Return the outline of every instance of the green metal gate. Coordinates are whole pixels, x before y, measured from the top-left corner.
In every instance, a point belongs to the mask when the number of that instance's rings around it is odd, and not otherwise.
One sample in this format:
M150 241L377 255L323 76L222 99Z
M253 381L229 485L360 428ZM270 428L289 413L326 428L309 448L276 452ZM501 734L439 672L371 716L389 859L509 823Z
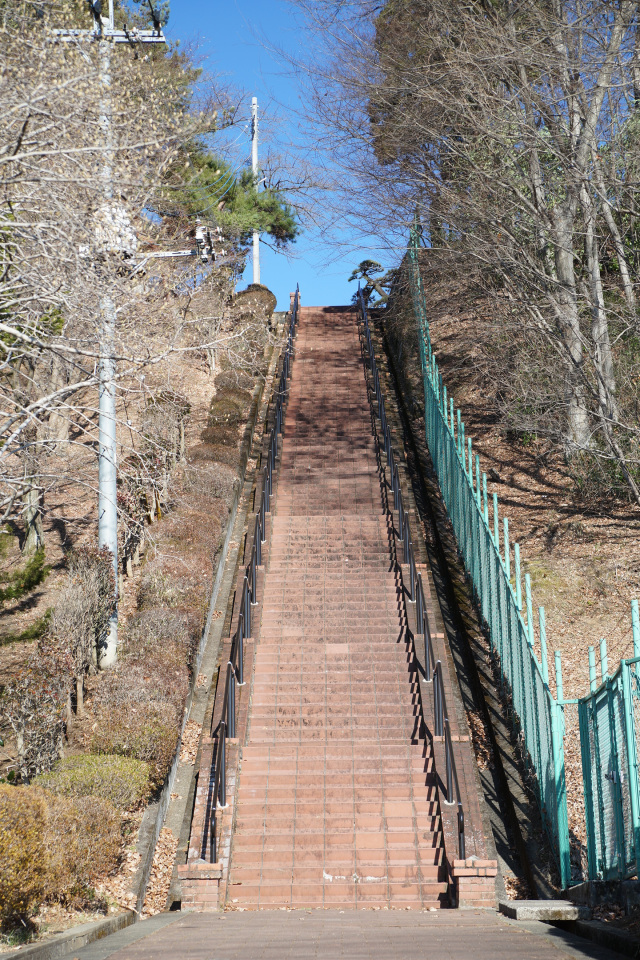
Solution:
M637 736L640 719L639 657L622 661L612 677L606 676L606 656L602 672L605 678L598 688L595 682L595 660L592 647L590 651L591 692L578 702L588 850L589 878L610 880L623 879L636 874L640 850L640 797L639 793Z

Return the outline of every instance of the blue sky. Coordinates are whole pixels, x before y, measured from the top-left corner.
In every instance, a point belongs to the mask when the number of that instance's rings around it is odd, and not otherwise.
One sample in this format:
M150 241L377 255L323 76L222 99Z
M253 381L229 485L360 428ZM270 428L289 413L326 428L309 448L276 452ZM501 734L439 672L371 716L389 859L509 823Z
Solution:
M277 0L171 0L171 16L165 32L171 40L180 39L182 44L194 41L208 73L220 75L248 95L258 97L259 106L267 109L268 114L279 115L272 125L271 135L285 143L295 139L299 115L305 111L302 95L294 78L286 75L285 67L274 58L260 41L260 36L294 53L300 53L301 36L292 18L291 7ZM275 252L261 242L261 281L272 289L278 299L278 310L288 307L289 293L299 281L303 303L316 305L348 303L355 288L347 279L354 266L369 253L363 249L362 254L346 253L344 260L327 264L328 250L319 231L309 227L295 244L290 257ZM252 275L250 259L243 280L250 284ZM234 149L243 147L242 137ZM251 153L248 138L245 153Z

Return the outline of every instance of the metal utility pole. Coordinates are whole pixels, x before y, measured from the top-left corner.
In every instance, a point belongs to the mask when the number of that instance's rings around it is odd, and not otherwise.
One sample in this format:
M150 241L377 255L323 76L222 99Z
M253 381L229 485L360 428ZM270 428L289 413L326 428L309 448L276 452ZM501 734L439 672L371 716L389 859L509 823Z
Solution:
M252 171L254 179L254 184L257 185L258 175L259 170L258 165L258 102L256 96L252 100ZM253 284L260 284L259 240L259 231L253 230Z
M115 385L116 364L115 348L116 307L108 292L100 300L101 317L99 376L98 538L100 548L105 547L112 553L117 605L119 572L118 566L116 408ZM108 230L108 214L113 202L113 156L111 78L111 43L166 43L160 24L156 19L153 6L149 3L154 20L154 30L114 29L114 0L109 0L108 17L102 17L103 0L87 0L94 22L94 30L55 30L53 35L65 42L100 41L100 81L102 94L99 123L103 145L103 163L100 176L102 197L107 218L106 226ZM116 606L98 665L103 668L113 665L117 659L118 614Z

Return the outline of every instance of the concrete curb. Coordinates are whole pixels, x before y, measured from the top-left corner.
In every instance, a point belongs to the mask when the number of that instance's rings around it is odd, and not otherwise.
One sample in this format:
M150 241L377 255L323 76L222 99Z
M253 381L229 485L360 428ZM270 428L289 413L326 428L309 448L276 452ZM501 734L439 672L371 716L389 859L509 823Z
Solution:
M19 949L2 955L4 960L13 960L18 957L22 960L57 960L88 944L117 932L135 923L137 916L134 911L130 910L104 920L79 925L71 930L57 934L48 941Z
M573 923L569 923L565 926L569 931L600 946L605 947L630 958L640 958L640 940L625 931L617 929L606 923L594 920L578 920Z

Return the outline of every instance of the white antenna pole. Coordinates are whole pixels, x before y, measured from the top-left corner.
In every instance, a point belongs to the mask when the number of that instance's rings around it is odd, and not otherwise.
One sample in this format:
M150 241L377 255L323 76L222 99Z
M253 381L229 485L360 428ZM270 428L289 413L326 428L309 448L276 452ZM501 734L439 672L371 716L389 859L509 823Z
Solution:
M254 178L254 183L257 183L259 169L258 166L258 102L256 96L252 100L252 170ZM253 230L253 284L260 284L259 241L259 231Z

